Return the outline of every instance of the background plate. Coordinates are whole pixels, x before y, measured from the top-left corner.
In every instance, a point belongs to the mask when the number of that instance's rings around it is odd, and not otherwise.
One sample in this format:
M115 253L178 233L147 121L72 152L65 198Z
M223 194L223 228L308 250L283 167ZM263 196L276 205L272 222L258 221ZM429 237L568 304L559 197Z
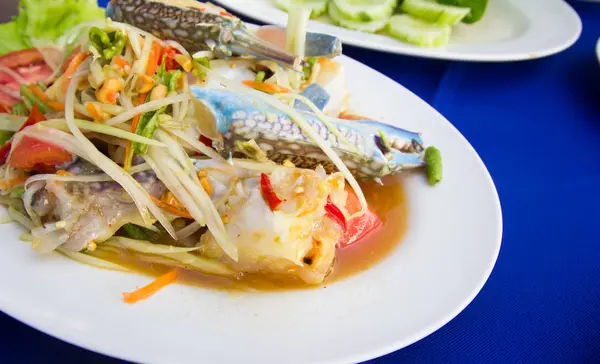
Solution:
M0 265L0 310L33 327L70 343L112 356L144 363L233 363L276 363L358 362L382 355L410 344L438 329L458 314L477 294L490 274L499 252L502 230L501 212L497 192L485 167L475 151L454 127L426 103L390 79L347 57L340 57L350 75L349 86L356 111L423 133L426 143L438 146L444 158L445 180L435 188L429 187L421 174L413 174L406 177L409 211L408 231L402 244L385 260L363 273L323 288L307 290L258 294L237 294L172 284L148 300L132 305L123 304L121 293L150 282L145 276L107 271L79 264L57 255L41 257L31 250L29 244L18 241L19 228L12 224L0 225L0 235L4 237Z
M325 17L309 23L309 30L331 34L337 36L346 44L377 50L407 55L441 59L475 61L508 61L534 59L550 55L566 49L577 40L581 32L581 20L575 11L562 0L490 0L485 16L481 21L473 25L461 24L455 27L452 34L451 42L446 49L430 49L417 47L395 39L386 35L364 33L324 23L330 21ZM281 25L285 25L287 21L287 13L277 8L272 0L218 0L218 3L231 10L266 23Z

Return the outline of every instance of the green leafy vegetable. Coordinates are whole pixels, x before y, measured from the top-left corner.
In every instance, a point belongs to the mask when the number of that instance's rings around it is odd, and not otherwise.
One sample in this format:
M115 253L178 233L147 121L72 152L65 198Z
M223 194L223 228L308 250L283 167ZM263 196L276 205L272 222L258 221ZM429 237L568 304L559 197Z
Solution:
M97 20L104 19L104 9L99 7L96 0L20 0L18 16L11 22L0 25L0 54L27 48L32 48L41 41L55 42L63 35L81 23Z
M32 47L31 38L38 39L54 40L60 37L67 31L79 24L86 22L105 18L103 9L99 7L96 0L20 0L19 14L16 20L18 32L25 36L24 42Z
M150 112L146 113L141 117L136 129L136 134L143 136L150 139L152 138L158 127L158 120L159 116L165 112L168 106L164 106L154 112ZM144 143L134 142L132 146L133 152L136 153L142 154L147 153L148 145Z
M155 241L159 239L161 234L157 232L148 229L134 224L128 223L122 227L125 232L130 238L138 240Z
M424 160L427 166L427 173L430 185L434 185L438 183L442 180L442 175L443 171L442 164L442 159L440 151L436 148L430 145L425 151Z
M474 23L480 20L483 16L486 10L487 6L488 0L437 0L438 3L446 5L451 5L461 7L466 7L471 9L470 13L462 20L465 23Z
M19 34L17 30L16 22L13 21L5 24L0 24L0 54L4 54L13 51L27 48L27 46Z

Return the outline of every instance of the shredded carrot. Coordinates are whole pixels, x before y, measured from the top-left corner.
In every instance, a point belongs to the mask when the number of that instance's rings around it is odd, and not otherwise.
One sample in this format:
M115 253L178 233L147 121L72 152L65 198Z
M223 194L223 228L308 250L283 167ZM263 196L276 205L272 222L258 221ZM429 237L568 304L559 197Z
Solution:
M179 202L175 197L171 191L167 191L160 199L161 201L166 203L170 205L179 209L183 209L182 205Z
M29 88L35 96L55 111L60 112L65 110L65 104L61 102L57 102L50 99L46 94L39 86L35 84L30 84Z
M246 80L241 82L243 83L243 84L257 90L269 93L287 93L291 92L291 90L285 87L274 84L269 84L261 82L257 82L252 80Z
M128 140L125 153L124 169L128 170L131 166L132 141ZM140 120L141 114L136 114L133 119L130 130L130 132L135 133ZM142 105L145 102L147 94L145 93L139 95L138 101L136 106Z
M72 76L78 68L85 60L89 56L89 52L81 52L73 57L67 68L62 76L62 82L61 87L63 96L65 96L67 91L68 86L71 80Z
M189 213L188 211L181 209L177 208L177 207L160 200L152 196L151 197L152 201L158 206L163 209L177 216L178 216L189 219L193 219L193 218Z
M146 69L146 75L151 76L155 74L159 64L162 51L162 49L160 45L157 41L154 41L151 50L148 62Z
M115 64L122 68L125 68L126 66L130 66L129 62L122 56L114 56L112 60Z
M102 121L102 116L99 112L97 108L92 102L88 101L85 105L85 108L91 116L94 121Z
M73 173L68 171L62 170L57 170L56 173L57 175L62 176L68 176L73 175Z
M157 278L149 284L130 293L126 292L123 293L123 297L125 302L129 304L132 304L148 298L157 292L164 287L176 281L178 274L177 270L173 269Z
M6 190L10 189L15 186L24 183L27 179L27 177L18 177L16 178L7 180L1 179L0 180L0 189Z
M347 113L343 112L338 115L338 118L342 119L351 120L371 120L371 118L363 116Z

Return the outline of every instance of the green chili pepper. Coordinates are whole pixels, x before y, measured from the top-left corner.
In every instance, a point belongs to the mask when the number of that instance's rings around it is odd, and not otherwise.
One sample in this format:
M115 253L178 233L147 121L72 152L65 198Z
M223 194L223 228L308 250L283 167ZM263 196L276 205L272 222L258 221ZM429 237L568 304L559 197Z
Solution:
M21 95L29 109L33 109L33 105L37 104L38 106L39 111L43 114L45 114L48 110L48 109L47 105L36 97L29 89L27 85L22 85L20 89L20 91Z
M126 34L119 30L114 33L113 50L113 54L109 57L111 58L115 56L116 55L120 55L125 47L127 39L127 38Z
M101 55L103 55L103 50L111 45L110 39L105 31L95 26L90 29L89 34L90 43L96 48Z
M123 229L128 236L133 239L140 240L145 240L153 242L159 239L161 234L157 232L148 229L134 224L129 223L122 226Z
M109 33L97 27L92 27L89 32L90 43L94 46L105 60L110 60L115 56L121 54L125 46L126 40L126 34L119 30Z
M266 74L264 71L260 71L256 73L255 82L263 82L265 78Z
M25 191L25 190L24 186L19 186L12 189L10 194L11 198L21 198Z
M436 148L430 145L425 151L424 160L427 166L427 173L430 185L434 185L438 183L442 180L442 175L443 171L442 164L442 160L440 151Z

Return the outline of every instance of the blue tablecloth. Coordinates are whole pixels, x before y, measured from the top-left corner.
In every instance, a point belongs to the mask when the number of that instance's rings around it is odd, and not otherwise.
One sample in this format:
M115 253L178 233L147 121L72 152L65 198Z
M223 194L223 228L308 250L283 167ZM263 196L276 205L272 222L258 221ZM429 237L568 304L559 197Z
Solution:
M440 111L465 135L479 153L489 169L499 191L504 217L504 239L498 262L489 280L479 295L460 315L434 334L404 349L373 361L373 363L575 363L600 362L600 232L600 195L595 188L600 188L600 66L595 55L595 43L600 34L600 4L572 1L583 22L583 35L574 46L561 54L535 61L501 64L459 63L412 58L345 47L345 53L394 78ZM39 363L109 363L118 361L72 346L38 332L0 313L0 326L3 338L0 342L0 362Z

